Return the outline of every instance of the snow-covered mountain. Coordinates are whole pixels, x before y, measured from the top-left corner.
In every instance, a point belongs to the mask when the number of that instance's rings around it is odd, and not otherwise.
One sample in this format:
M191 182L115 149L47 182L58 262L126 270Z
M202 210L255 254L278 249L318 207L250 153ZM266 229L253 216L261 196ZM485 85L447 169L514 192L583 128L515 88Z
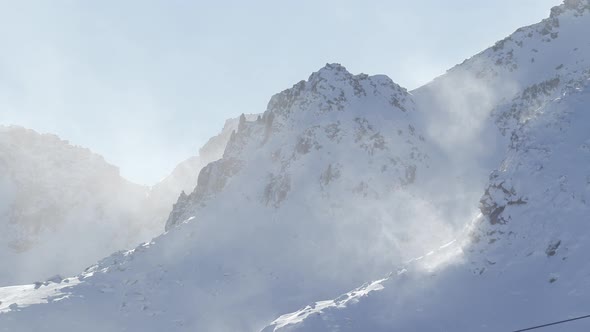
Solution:
M589 130L590 81L586 80L584 85L564 93L561 97L541 107L535 118L528 121L515 133L519 138L510 149L500 167L492 173L480 206L482 214L471 223L457 239L445 246L403 266L388 277L363 286L333 300L323 301L279 318L263 331L404 331L408 330L431 331L511 331L585 315L590 286L590 268L588 264L589 237L588 226L590 187L590 134ZM587 331L590 325L586 320L545 329L549 331Z
M54 135L44 134L18 127L0 127L0 226L3 230L0 236L0 260L6 268L0 269L0 285L28 283L58 274L65 275L74 274L115 251L134 247L162 233L164 225L173 204L183 190L195 187L198 173L206 164L220 158L233 130L237 128L238 119L229 119L220 134L212 138L195 156L180 164L170 176L151 188L134 184L120 177L118 169L87 149L71 145Z
M112 255L74 278L55 279L42 284L0 288L0 327L10 331L47 330L238 331L389 331L393 330L494 331L518 329L583 313L590 272L585 261L588 212L590 146L587 115L590 45L583 35L590 30L590 1L570 0L551 10L551 17L536 25L526 27L417 90L408 92L384 76L351 75L342 65L328 65L296 85L272 97L265 113L253 121L242 117L220 160L210 163L199 174L196 188L179 197L166 224L167 232L145 245ZM580 324L569 331L587 331ZM301 308L317 299L330 299ZM346 291L374 279L351 292Z
M428 178L421 174L431 172L429 150L419 128L413 125L416 110L411 95L385 76L351 75L342 65L327 65L304 81L272 97L265 113L252 122L241 116L237 130L230 138L222 159L208 165L200 173L196 190L180 197L168 219L168 232L147 245L106 259L77 279L67 279L71 294L68 298L48 306L33 306L25 310L44 310L55 307L59 313L38 313L38 317L52 317L48 326L61 328L69 315L85 317L79 310L89 310L83 303L96 295L102 298L99 311L122 328L201 330L252 330L261 328L280 313L311 301L318 296L333 294L389 271L397 263L425 249L425 243L440 243L453 232L437 215L438 211L422 193L411 189ZM421 217L423 225L416 224L407 216ZM92 323L96 329L110 329L108 325ZM433 233L417 232L426 224ZM12 309L10 314L20 315L22 311Z
M469 72L482 73L477 79L493 85L508 82L518 89L509 99L498 93L499 102L485 117L495 123L500 134L508 137L508 149L490 176L479 206L481 212L454 241L400 267L388 277L365 285L333 300L323 301L279 318L263 331L390 331L394 330L445 331L511 331L557 321L586 314L590 271L587 263L590 180L590 130L590 62L590 45L584 38L584 31L590 31L590 5L588 1L569 1L552 10L551 17L539 24L521 29L508 38L450 71L447 75L416 91L416 95L437 89L437 85L446 84ZM546 329L550 331L588 331L590 322L578 321Z

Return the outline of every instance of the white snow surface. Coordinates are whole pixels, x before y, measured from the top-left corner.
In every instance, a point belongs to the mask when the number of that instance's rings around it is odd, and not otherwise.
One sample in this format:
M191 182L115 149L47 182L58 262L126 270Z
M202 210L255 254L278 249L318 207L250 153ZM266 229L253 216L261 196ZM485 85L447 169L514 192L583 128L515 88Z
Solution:
M341 65L329 64L305 80L274 96L263 115L254 120L241 117L220 160L210 163L200 172L195 190L180 196L166 223L167 232L136 249L113 254L79 275L76 283L49 283L0 289L0 295L10 299L0 315L0 330L13 331L323 331L511 331L586 313L590 274L587 262L590 146L590 88L590 44L585 36L590 29L590 1L568 0L541 23L524 28L415 91L408 92L384 76L352 75ZM567 331L588 331L589 322L581 321L568 324Z

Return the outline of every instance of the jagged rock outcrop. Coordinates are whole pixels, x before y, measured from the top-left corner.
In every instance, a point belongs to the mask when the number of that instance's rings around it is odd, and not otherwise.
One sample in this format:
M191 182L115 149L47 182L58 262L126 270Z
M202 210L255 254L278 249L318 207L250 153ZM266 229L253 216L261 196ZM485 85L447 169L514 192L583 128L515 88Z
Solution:
M389 195L396 190L415 181L419 169L427 166L428 155L423 151L424 138L410 122L414 111L414 104L408 93L385 76L352 75L339 64L328 64L309 78L272 97L264 114L254 121L241 120L236 133L231 136L222 159L205 167L199 176L199 184L186 200L179 202L167 223L167 228L193 217L198 220L198 211L207 205L207 201L217 196L234 177L259 178L262 184L248 187L255 190L249 194L264 206L278 208L288 199L291 191L298 190L296 184L309 183L329 196L351 194L377 199ZM326 182L321 172L334 164L339 164L339 177ZM265 174L259 174L259 164L266 170ZM356 167L361 175L350 176ZM338 204L338 198L333 197L334 204ZM366 159L359 163L357 156ZM387 182L376 180L387 177Z
M209 139L199 150L198 155L193 156L182 162L173 170L171 174L158 183L151 187L148 199L148 206L153 209L148 214L148 218L151 216L152 221L161 225L163 229L167 228L167 221L170 217L171 210L174 204L182 200L179 196L181 192L187 193L191 193L197 185L200 171L209 164L216 161L222 157L226 146L232 134L238 127L240 118L227 119L224 126L219 134ZM245 119L255 119L259 115L253 114L244 115Z

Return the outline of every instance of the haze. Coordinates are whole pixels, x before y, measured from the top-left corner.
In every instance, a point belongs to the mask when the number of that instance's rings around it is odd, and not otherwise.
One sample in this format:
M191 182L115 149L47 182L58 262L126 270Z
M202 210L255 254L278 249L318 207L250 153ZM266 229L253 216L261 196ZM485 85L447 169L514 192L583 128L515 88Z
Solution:
M1 2L0 28L3 50L0 55L0 123L21 125L38 131L55 133L75 144L90 148L121 168L121 175L137 183L153 184L168 174L178 162L197 153L198 147L220 130L225 119L244 113L263 112L270 96L302 79L328 62L341 62L352 72L383 73L408 89L418 87L457 63L508 35L518 27L536 22L548 15L547 8L559 4L559 0L503 0L480 2L457 0L444 2L427 0L418 2L406 1L375 1L370 4L351 1L245 2L125 1L78 2L68 1L51 1Z

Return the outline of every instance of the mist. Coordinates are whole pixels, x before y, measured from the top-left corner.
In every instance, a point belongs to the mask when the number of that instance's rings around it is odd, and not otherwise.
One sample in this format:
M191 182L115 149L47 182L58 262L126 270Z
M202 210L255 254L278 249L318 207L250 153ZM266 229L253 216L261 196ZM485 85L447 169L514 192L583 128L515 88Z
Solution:
M353 76L338 65L328 65L307 80L272 98L267 111L259 118L252 116L224 129L228 146L222 143L211 163L194 164L174 182L184 187L187 175L196 187L183 204L180 200L172 211L177 224L147 247L129 256L116 255L91 268L89 278L99 271L147 269L149 275L160 276L153 290L138 284L136 292L153 299L160 297L158 289L167 289L168 294L190 294L194 302L185 306L201 308L190 321L183 321L183 329L205 328L209 330L257 330L276 317L314 299L334 297L369 280L376 280L456 239L466 224L478 214L478 202L488 175L483 165L497 149L481 150L491 142L482 133L495 101L514 91L500 92L476 79L451 79L437 84L432 105L419 91L408 93L385 76ZM105 218L97 218L94 206L72 210L71 219L59 217L59 227L54 234L58 242L37 242L39 252L66 257L66 266L53 266L67 274L80 273L82 264L120 249L129 248L160 234L171 205L153 209L158 201L149 200L149 188L127 183L112 166L110 174L117 186L130 186L139 195L121 191L121 187L102 188ZM34 275L39 275L35 259L51 262L50 256L34 252L22 260L25 284ZM108 293L131 292L115 275L100 273L92 284L110 284ZM460 259L455 255L428 265L424 272ZM174 186L166 199L172 204L181 190ZM91 179L101 186L112 181L100 175ZM144 280L143 272L130 272L128 279ZM468 141L474 149L451 149ZM228 310L239 310L231 320L225 314ZM71 254L68 249L78 247L89 249ZM110 299L112 308L119 308L117 297ZM92 241L78 234L92 231ZM93 323L98 331L108 327L99 323ZM324 102L324 95L338 102ZM138 315L134 308L128 308L129 314ZM436 140L442 133L448 133L443 140ZM501 142L501 138L492 136L494 142ZM469 129L462 138L462 127ZM96 220L104 220L95 228Z
M0 244L1 261L10 268L0 269L0 285L7 286L44 281L57 275L64 277L75 275L99 260L117 251L133 248L161 234L173 204L183 190L191 190L195 187L200 169L210 162L221 157L224 145L236 124L229 120L225 128L204 147L199 155L193 157L181 164L165 179L156 186L150 187L134 184L121 177L118 168L106 162L104 158L84 148L74 146L54 135L42 134L19 127L0 127L0 224L3 229Z
M494 169L504 160L511 138L499 129L494 117L526 88L518 75L494 62L491 47L434 79L455 62L488 46L512 28L508 13L504 27L492 33L460 25L469 46L456 50L448 44L437 59L430 58L431 49L416 46L456 40L458 27L451 26L446 39L439 32L429 39L423 37L443 26L435 2L419 13L409 5L357 6L348 3L312 6L304 3L295 7L233 7L224 14L208 5L174 3L170 9L160 4L123 4L116 13L101 5L68 5L59 9L37 6L31 16L51 26L46 33L27 26L22 38L37 40L43 60L38 62L38 54L26 46L0 59L0 63L18 63L0 83L10 88L0 93L1 123L17 123L36 130L0 126L0 259L9 269L0 269L0 293L13 303L0 298L0 326L17 332L32 329L100 331L118 329L167 331L261 331L276 318L322 299L333 299L374 280L384 280L413 264L418 266L397 301L409 300L419 287L437 287L432 275L467 263L463 250L471 246L471 228L486 221L479 208ZM415 31L395 18L410 12L419 19L415 38L399 32ZM513 8L526 8L531 21L543 5L524 1ZM453 12L465 6L469 22L479 17L459 1L450 7ZM487 14L509 12L498 5L486 4ZM299 17L327 20L307 27ZM63 13L73 14L59 24L48 23ZM22 13L34 7L16 4L12 11ZM365 75L357 67L392 75ZM339 59L350 60L350 68L332 62ZM362 13L367 27L354 23ZM317 62L325 58L330 62L318 69ZM212 25L207 17L220 18L219 22ZM278 10L290 12L288 21ZM425 63L416 70L409 70L419 62Z
M558 0L497 1L492 4L472 4L462 1L446 4L430 0L422 3L381 1L369 6L348 2L303 3L286 7L267 1L252 4L232 3L231 10L219 8L205 2L185 3L142 2L86 4L63 1L50 5L37 1L22 3L4 4L1 16L4 51L0 58L0 125L19 125L45 133L55 134L78 145L90 148L118 167L125 178L139 184L151 186L167 176L178 163L193 155L227 120L243 113L259 113L264 110L269 97L280 89L300 80L326 62L341 62L354 72L385 73L408 89L419 87L465 58L492 44L517 28L545 17L551 5L558 4Z

